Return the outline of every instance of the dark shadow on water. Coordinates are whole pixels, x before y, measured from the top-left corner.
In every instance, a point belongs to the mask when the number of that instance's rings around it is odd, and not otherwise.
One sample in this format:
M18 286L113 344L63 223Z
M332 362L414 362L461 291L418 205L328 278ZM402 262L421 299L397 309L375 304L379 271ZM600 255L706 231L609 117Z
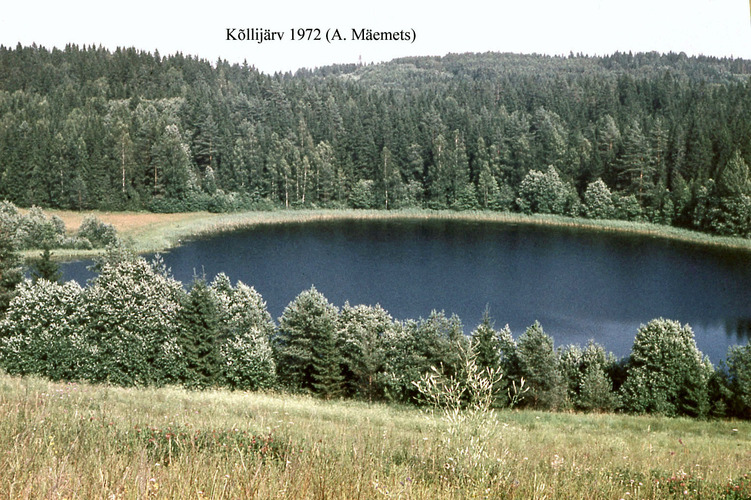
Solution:
M727 321L725 325L725 332L730 342L740 345L746 345L751 339L751 320L750 316L745 318L738 318Z

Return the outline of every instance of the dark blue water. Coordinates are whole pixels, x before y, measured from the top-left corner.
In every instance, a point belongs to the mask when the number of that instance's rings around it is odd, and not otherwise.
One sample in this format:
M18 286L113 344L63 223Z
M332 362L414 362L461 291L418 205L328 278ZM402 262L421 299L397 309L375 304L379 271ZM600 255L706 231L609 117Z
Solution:
M433 309L458 314L469 333L479 322L486 305L499 328L508 322L516 338L537 319L559 346L594 339L619 356L628 355L639 325L659 316L691 324L699 347L715 364L725 358L729 346L748 342L751 317L751 253L712 249L651 238L502 224L435 221L406 222L350 221L269 226L192 241L162 255L176 278L188 284L195 274L205 274L210 281L219 271L255 287L267 302L269 310L276 319L297 294L313 285L334 304L380 304L397 319L427 317ZM85 261L64 265L65 278L85 282L88 277Z

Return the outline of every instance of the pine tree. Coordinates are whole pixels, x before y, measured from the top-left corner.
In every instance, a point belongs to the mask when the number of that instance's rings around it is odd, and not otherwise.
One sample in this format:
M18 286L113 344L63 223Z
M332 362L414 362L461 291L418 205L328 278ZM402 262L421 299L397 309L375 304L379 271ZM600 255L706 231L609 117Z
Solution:
M470 209L477 208L477 196L473 186L470 181L470 173L468 159L464 140L459 130L454 130L454 137L449 149L448 160L448 172L449 184L448 195L449 205L454 208L461 209Z
M191 177L190 152L188 146L183 142L181 134L176 125L168 125L152 148L152 160L154 176L153 187L155 194L164 194L167 198L180 199L185 195L191 185Z
M381 391L377 379L379 373L383 371L386 360L385 337L391 334L395 328L393 320L387 312L379 306L367 306L361 305L353 307L346 303L340 314L340 326L338 339L343 363L343 369L348 395L360 397L371 401L380 395Z
M577 406L585 411L602 411L607 412L615 410L619 404L618 396L613 391L613 386L612 382L603 369L597 365L592 365L584 373L579 389L579 396L577 400Z
M203 279L197 279L192 285L190 292L186 295L180 315L180 331L179 342L184 354L185 370L185 386L201 389L210 387L216 383L220 370L219 339L219 311L213 294Z
M675 321L659 318L641 326L636 336L630 356L627 377L621 389L625 410L635 413L659 413L671 416L680 415L705 416L709 410L708 391L708 380L711 373L711 366L696 346L692 329Z

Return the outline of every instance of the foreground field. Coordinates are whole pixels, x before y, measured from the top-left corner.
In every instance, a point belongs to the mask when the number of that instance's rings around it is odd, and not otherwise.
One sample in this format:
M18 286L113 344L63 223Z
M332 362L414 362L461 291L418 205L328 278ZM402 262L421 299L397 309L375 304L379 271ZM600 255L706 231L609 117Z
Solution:
M663 418L506 411L476 419L456 420L414 409L352 402L325 402L305 397L218 391L194 393L178 389L128 389L48 382L33 378L0 377L0 498L428 498L751 498L751 422L716 421L710 422Z

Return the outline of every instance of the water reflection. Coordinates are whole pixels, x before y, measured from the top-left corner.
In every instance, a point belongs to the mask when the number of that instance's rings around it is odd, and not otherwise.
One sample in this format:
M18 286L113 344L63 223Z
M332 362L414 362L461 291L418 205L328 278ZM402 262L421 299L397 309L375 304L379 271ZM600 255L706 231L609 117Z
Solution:
M744 345L751 341L751 317L746 317L742 318L737 318L726 321L725 326L725 332L730 342L732 343Z

